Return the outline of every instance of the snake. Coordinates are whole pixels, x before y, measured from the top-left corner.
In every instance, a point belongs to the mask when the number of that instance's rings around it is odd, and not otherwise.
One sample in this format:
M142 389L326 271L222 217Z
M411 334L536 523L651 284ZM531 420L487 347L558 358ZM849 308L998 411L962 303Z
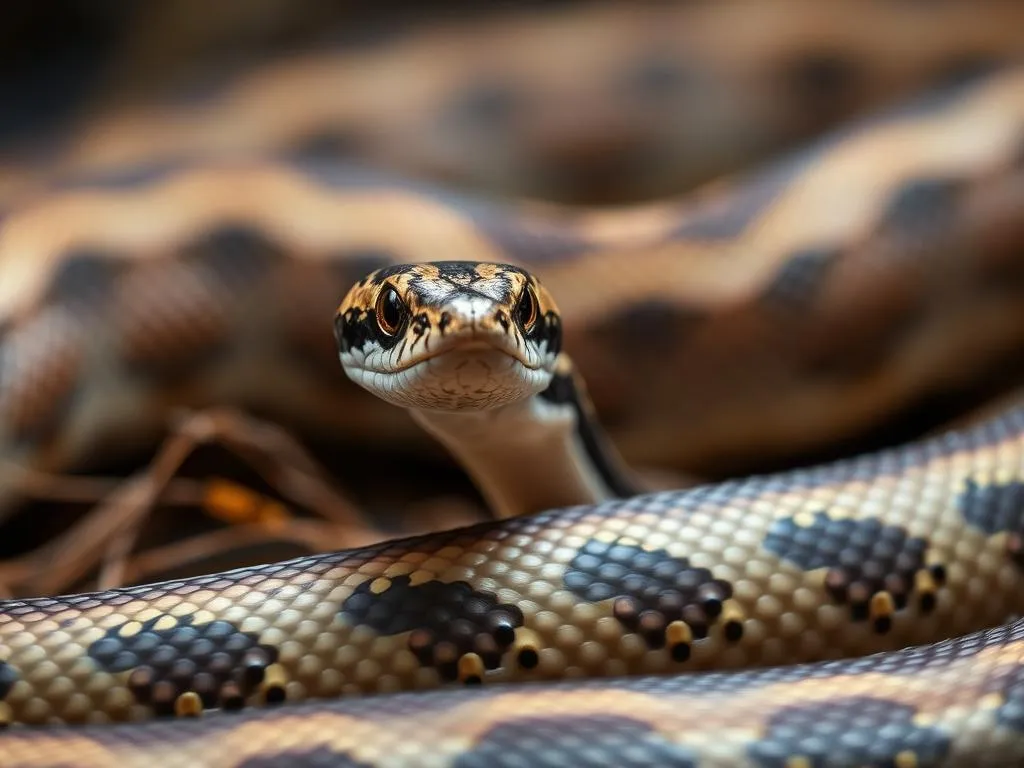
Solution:
M263 341L288 330L264 292L287 268L307 285L321 282L332 253L352 288L336 318L332 363L390 405L399 404L464 461L501 515L493 522L350 550L115 591L0 601L0 748L11 765L515 765L540 763L589 765L1014 765L1024 759L1024 626L1019 622L1024 521L1024 411L1017 404L976 424L856 457L682 489L632 492L587 400L600 366L579 335L613 290L631 289L658 311L633 315L617 351L640 392L652 384L635 343L642 328L661 366L684 330L700 346L699 301L717 339L749 338L750 350L789 348L776 367L784 381L796 349L821 378L792 405L780 401L771 376L742 382L769 395L735 418L767 440L773 428L798 433L839 400L850 408L819 428L841 432L868 410L886 416L939 381L951 390L1020 354L1023 74L1011 68L847 132L736 186L681 204L581 216L542 207L505 212L349 168L280 163L174 167L140 178L87 181L9 215L0 242L0 264L19 284L0 290L4 338L2 414L4 452L46 469L68 464L133 402L154 403L222 378L210 358L237 329ZM481 421L426 407L431 385L450 395L461 380L471 405L509 394L525 402L475 456L459 441ZM171 205L140 234L132 206L196 198L203 191L202 214ZM283 189L322 226L290 227L268 200ZM511 457L534 435L555 425L555 453ZM116 198L116 220L99 239L78 238ZM676 364L658 396L679 400L686 369ZM225 308L216 292L232 282L246 300ZM366 255L368 225L393 253ZM638 282L601 288L626 263ZM446 353L396 372L429 344ZM39 229L60 210L67 227L49 238ZM111 400L111 377L81 373L130 371ZM314 393L292 407L328 414ZM255 242L243 225L259 219L269 236ZM203 378L182 382L180 368L204 364ZM109 321L136 311L142 332ZM499 368L519 382L503 391L493 378ZM176 317L194 333L175 346ZM482 302L492 309L481 327L471 309ZM218 216L235 227L208 234ZM680 433L666 411L665 436ZM229 363L253 371L244 354Z
M240 74L216 70L233 53L224 31L254 28L243 7L213 10L192 21L171 9L142 9L121 55L108 64L115 82L99 88L104 103L121 107L103 110L92 101L56 138L11 154L0 170L0 202L60 172L133 174L154 165L188 159L265 156L274 153L317 158L360 157L406 174L439 179L462 188L580 203L658 198L738 170L806 142L830 126L894 104L906 95L986 66L1013 61L1022 51L1019 10L1011 3L939 2L922 6L904 2L835 0L826 8L810 0L778 0L770 6L744 0L730 4L643 2L622 4L605 0L577 6L527 3L488 7L490 18L441 15L430 24L374 45L364 43L260 61ZM214 72L204 81L172 80L176 70L205 71L200 64L212 60ZM348 36L357 36L360 12L338 14ZM269 7L262 23L283 28ZM157 93L139 101L139 84ZM273 2L279 14L295 6Z

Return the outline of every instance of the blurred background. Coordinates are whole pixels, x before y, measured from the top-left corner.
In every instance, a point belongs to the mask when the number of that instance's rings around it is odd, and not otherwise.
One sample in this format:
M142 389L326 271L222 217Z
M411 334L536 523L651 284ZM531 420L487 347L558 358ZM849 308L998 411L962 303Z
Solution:
M331 347L329 313L369 261L352 260L328 282L311 273L305 319L338 400L312 397L296 417L302 394L283 385L275 407L212 411L210 407L247 405L224 394L201 395L180 382L154 399L159 428L130 429L148 418L133 405L119 413L123 429L75 424L83 438L73 451L60 448L60 418L30 448L14 439L18 418L90 375L90 397L117 397L121 386L103 366L61 368L61 326L40 326L30 355L17 334L34 315L24 294L46 302L38 283L60 275L85 296L95 273L57 268L114 241L143 243L138 252L174 250L171 221L209 207L200 187L168 202L147 203L146 190L169 179L210 178L242 168L293 168L352 187L393 184L485 218L504 211L541 211L538 225L507 225L516 237L529 230L553 253L559 223L622 213L626 222L643 221L647 210L677 210L843 127L1017 63L1024 52L1024 12L1018 2L935 0L604 2L329 2L321 0L131 3L114 0L68 0L11 6L0 29L0 377L0 453L10 471L0 479L0 595L25 596L151 581L348 546L487 519L476 492L443 452L415 432L405 417L356 398L344 381ZM967 409L967 401L920 416L899 431L815 441L787 453L786 440L768 452L757 439L725 451L682 434L690 448L661 456L640 426L661 420L658 410L616 406L620 399L643 400L625 383L621 394L602 379L590 385L628 459L642 465L655 483L672 486L807 463L921 434ZM236 250L255 259L267 248L308 255L326 223L303 198L276 192L260 202L274 222L272 244L218 229L206 248ZM70 205L95 193L102 213L77 214ZM971 393L992 395L1019 381L1015 374ZM146 284L164 299L169 286L154 278ZM662 402L681 385L665 379ZM240 182L239 196L265 194ZM628 242L624 229L608 241ZM728 412L724 394L714 406Z

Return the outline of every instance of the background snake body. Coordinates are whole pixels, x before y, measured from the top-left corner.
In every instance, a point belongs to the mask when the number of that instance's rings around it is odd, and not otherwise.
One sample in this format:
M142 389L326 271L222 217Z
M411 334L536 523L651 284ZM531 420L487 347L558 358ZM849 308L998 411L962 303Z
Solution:
M601 764L805 766L836 765L1017 765L1024 759L1024 629L1013 618L1024 611L1024 412L1017 403L977 423L907 444L812 467L742 476L838 444L846 454L861 440L901 435L892 421L917 406L931 415L906 429L918 434L953 412L936 406L1018 383L1024 332L1024 71L1008 66L832 136L762 171L672 201L599 212L544 204L499 204L335 161L277 158L174 161L139 173L70 178L10 205L0 238L0 449L5 459L52 472L87 466L99 448L153 438L175 406L236 402L304 427L384 444L414 433L405 414L361 395L342 375L330 331L330 314L345 291L372 269L442 259L511 263L536 273L560 305L565 340L614 442L630 462L735 478L560 509L336 553L121 590L0 602L0 716L12 726L0 739L3 765L386 765ZM3 511L15 509L14 484L4 484ZM172 720L213 708L244 710Z

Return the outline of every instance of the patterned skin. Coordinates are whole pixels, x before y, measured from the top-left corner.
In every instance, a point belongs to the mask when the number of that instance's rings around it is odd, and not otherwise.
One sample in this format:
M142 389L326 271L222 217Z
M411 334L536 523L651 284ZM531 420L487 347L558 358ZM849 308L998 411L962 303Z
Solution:
M833 747L844 765L1015 765L1024 757L1020 623L1024 528L1024 411L1014 405L979 424L894 449L805 469L567 508L355 550L121 591L0 602L0 717L14 726L1 745L15 765L181 764L472 765L545 759L580 764L818 766ZM955 392L1019 357L1021 342L1022 73L1011 69L973 81L831 139L757 176L689 201L608 213L491 205L347 167L270 161L239 167L202 164L74 184L10 213L0 234L0 340L0 449L5 457L56 470L72 466L132 408L138 431L161 422L167 402L266 395L298 420L352 422L384 441L396 435L350 405L356 386L344 391L322 306L368 270L450 257L522 266L535 270L562 306L565 344L596 391L600 371L616 373L633 388L594 393L607 411L648 411L648 420L611 430L633 458L661 455L684 467L697 455L729 456L740 441L749 457L767 446L786 454L883 423L932 387ZM91 723L86 729L31 730L20 725ZM301 287L299 307L282 300L281 284ZM362 693L386 694L356 701L323 701ZM101 729L101 722L149 720Z

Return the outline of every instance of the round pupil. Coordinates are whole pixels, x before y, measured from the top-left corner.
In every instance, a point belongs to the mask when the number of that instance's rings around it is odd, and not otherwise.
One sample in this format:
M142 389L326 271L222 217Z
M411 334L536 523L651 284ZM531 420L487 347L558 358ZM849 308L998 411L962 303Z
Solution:
M378 303L378 319L382 329L389 334L395 333L401 321L403 309L400 298L395 290L390 287L386 287L383 292Z
M536 318L536 305L532 289L527 287L524 291L519 303L518 310L518 319L522 328L527 331L533 324Z

